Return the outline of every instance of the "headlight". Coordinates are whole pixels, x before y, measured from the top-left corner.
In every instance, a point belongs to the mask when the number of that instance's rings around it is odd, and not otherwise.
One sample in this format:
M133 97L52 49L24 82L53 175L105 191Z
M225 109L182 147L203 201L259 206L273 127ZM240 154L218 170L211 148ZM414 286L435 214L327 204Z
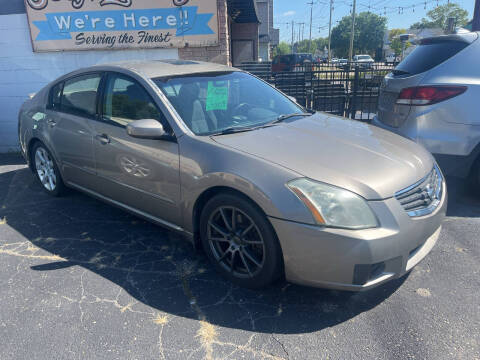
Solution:
M305 205L311 212L317 224L334 227L353 229L363 229L377 227L378 222L376 217L365 200L357 194L344 189L303 178L291 181L287 185Z

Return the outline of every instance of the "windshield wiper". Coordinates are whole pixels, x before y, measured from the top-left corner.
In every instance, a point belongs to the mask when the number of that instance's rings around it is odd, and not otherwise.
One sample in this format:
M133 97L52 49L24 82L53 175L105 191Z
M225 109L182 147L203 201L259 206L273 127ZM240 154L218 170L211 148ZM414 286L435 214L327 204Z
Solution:
M214 136L231 134L255 130L264 128L269 126L283 121L289 118L290 118L298 116L302 116L307 117L312 115L312 113L308 112L304 113L297 113L287 114L281 115L272 121L266 123L259 126L247 127L229 127L211 135Z
M395 76L407 75L411 74L407 71L394 69L393 71L392 69L392 74Z
M300 116L307 117L312 115L312 113L308 113L299 113L285 114L281 115L274 120L268 123L268 125L269 125L285 121L286 120L293 117Z
M249 131L256 129L253 127L228 127L216 133L210 135L213 135L211 136L224 135L237 133Z

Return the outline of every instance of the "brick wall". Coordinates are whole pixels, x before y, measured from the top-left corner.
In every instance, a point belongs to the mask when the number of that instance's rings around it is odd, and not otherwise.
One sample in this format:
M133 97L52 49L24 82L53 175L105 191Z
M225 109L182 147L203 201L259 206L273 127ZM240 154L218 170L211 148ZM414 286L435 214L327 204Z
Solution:
M226 0L217 0L218 12L218 22L219 26L218 30L219 36L219 46L201 47L190 47L179 49L179 57L183 59L213 62L223 64L230 65L230 38L228 22L228 12Z

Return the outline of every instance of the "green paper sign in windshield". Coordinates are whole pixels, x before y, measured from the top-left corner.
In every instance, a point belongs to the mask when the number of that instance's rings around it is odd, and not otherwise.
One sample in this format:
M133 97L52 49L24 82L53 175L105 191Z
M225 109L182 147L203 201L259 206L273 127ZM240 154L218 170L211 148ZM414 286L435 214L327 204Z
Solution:
M209 81L208 84L206 106L206 111L221 110L227 110L228 102L228 83L224 82L215 82Z

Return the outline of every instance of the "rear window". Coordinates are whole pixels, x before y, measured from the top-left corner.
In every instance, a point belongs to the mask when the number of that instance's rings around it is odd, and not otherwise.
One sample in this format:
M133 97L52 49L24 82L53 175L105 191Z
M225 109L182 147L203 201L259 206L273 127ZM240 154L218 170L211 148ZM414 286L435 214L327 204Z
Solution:
M445 41L443 42L438 42L423 44L418 46L397 66L393 72L394 75L415 75L431 69L449 59L469 45L468 43L459 41Z
M296 55L298 64L299 63L302 63L307 60L312 61L313 59L312 55L310 54L298 54L300 55Z

